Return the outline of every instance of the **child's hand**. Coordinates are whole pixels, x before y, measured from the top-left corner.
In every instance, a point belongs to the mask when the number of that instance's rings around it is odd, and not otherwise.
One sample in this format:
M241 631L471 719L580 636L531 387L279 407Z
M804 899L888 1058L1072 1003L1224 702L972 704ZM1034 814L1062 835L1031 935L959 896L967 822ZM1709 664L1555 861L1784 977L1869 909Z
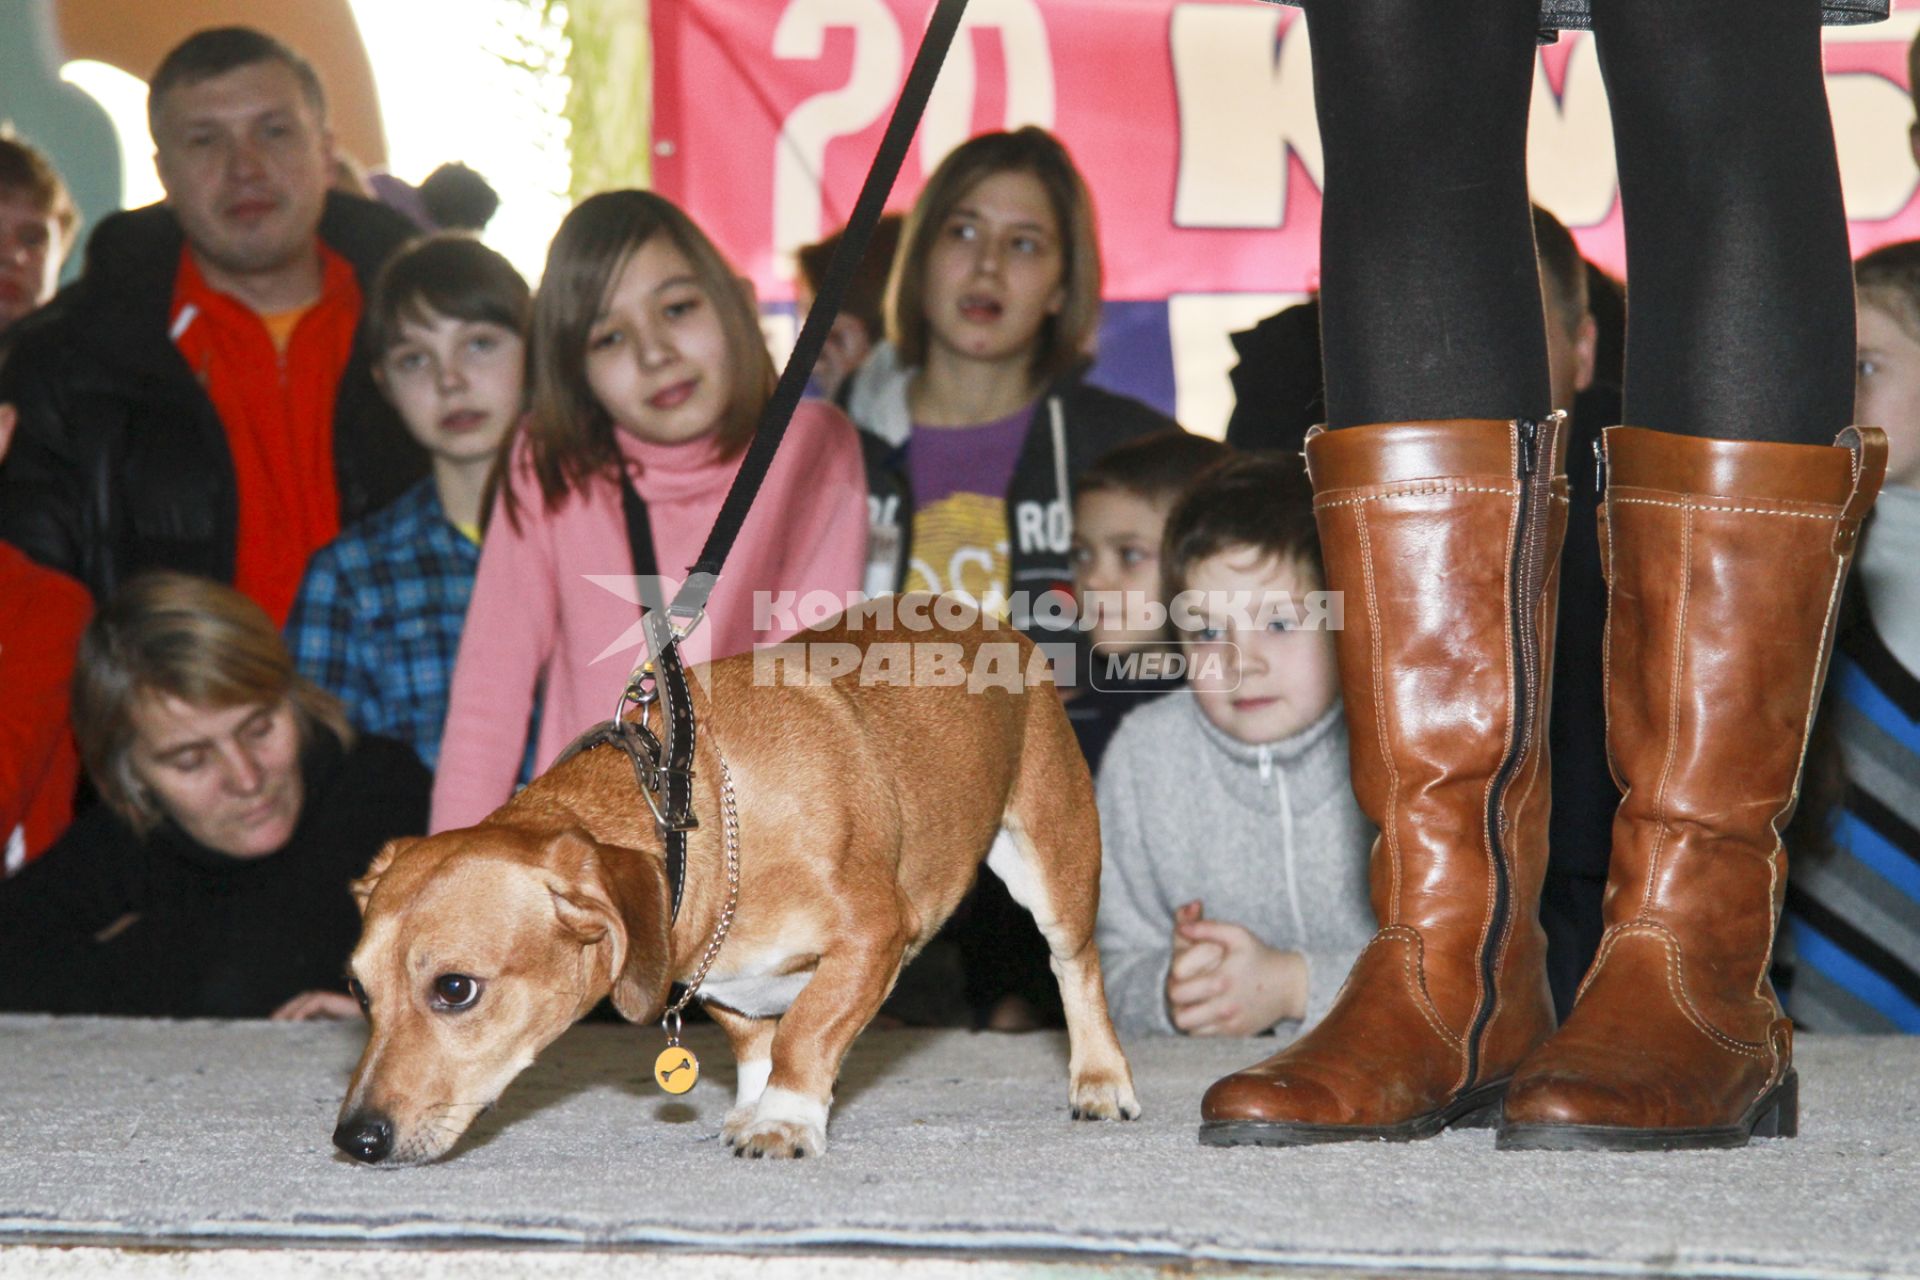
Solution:
M1171 941L1172 958L1165 987L1165 993L1170 1015L1175 1007L1174 994L1176 988L1213 972L1225 957L1224 949L1213 942L1197 943L1188 939L1182 932L1183 928L1203 920L1203 904L1197 899L1178 907L1174 914L1174 928Z
M1173 1015L1173 1025L1179 1028L1179 1006L1191 999L1195 984L1205 982L1227 958L1227 951L1213 942L1179 942L1173 949L1173 963L1167 966L1167 1011Z
M1227 922L1198 919L1180 921L1176 915L1176 936L1186 943L1184 952L1176 950L1166 993L1173 1022L1185 1035L1254 1035L1283 1020L1304 1017L1307 988L1306 960L1297 952L1271 949L1243 926ZM1202 962L1217 953L1218 959L1209 965Z
M300 994L286 1001L269 1015L270 1020L283 1021L331 1020L356 1020L364 1016L356 999L346 993L322 990L312 990Z

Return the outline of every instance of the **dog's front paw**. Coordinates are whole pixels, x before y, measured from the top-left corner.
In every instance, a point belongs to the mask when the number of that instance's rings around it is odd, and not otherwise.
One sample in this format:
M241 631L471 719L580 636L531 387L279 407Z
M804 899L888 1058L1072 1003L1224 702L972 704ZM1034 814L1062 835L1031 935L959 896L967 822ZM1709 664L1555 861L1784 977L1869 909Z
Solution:
M1137 1119L1141 1112L1131 1081L1126 1075L1109 1075L1102 1073L1089 1073L1072 1082L1070 1093L1071 1115L1076 1120Z
M757 1158L800 1158L821 1153L825 1144L824 1133L817 1128L793 1122L755 1122L732 1144L735 1156Z
M820 1155L825 1149L826 1105L787 1089L769 1087L753 1107L737 1107L728 1115L722 1132L735 1155L756 1158L800 1158Z

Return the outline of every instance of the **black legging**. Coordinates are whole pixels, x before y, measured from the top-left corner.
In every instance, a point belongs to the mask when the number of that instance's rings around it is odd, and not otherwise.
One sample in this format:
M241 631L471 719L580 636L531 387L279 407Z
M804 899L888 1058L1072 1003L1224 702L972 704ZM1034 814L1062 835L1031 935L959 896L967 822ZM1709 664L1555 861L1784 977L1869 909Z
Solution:
M1666 432L1740 439L1826 444L1852 419L1854 318L1847 234L1823 77L1818 0L1593 0L1595 36L1611 104L1627 232L1629 298L1624 420ZM1325 164L1321 277L1328 416L1334 426L1417 419L1538 415L1549 407L1547 360L1526 186L1526 122L1534 69L1538 0L1306 0Z

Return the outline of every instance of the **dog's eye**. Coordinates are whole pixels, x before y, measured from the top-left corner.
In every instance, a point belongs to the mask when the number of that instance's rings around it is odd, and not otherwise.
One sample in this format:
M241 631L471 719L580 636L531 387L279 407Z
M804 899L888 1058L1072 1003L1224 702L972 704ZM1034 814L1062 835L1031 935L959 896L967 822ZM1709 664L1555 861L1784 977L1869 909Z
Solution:
M435 979L433 985L433 1001L436 1006L447 1009L458 1010L471 1006L478 997L480 986L477 980L465 974L443 974Z
M349 978L346 983L350 994L358 1001L363 1013L370 1013L370 1000L363 986L357 979Z

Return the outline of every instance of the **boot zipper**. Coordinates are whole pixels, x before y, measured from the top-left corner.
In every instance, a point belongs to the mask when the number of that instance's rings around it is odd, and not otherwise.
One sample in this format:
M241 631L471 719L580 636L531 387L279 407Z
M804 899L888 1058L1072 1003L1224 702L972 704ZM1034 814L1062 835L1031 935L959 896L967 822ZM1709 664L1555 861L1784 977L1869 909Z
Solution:
M1486 812L1486 828L1494 862L1495 895L1487 937L1480 956L1483 997L1468 1037L1468 1087L1478 1083L1481 1039L1497 1010L1497 973L1500 949L1512 908L1512 892L1505 827L1501 807L1513 777L1530 747L1539 664L1539 639L1533 616L1544 572L1545 516L1543 508L1550 499L1551 467L1540 466L1541 424L1532 418L1517 420L1518 443L1519 515L1508 606L1513 623L1513 656L1518 679L1514 700L1515 716L1508 749L1498 769Z

